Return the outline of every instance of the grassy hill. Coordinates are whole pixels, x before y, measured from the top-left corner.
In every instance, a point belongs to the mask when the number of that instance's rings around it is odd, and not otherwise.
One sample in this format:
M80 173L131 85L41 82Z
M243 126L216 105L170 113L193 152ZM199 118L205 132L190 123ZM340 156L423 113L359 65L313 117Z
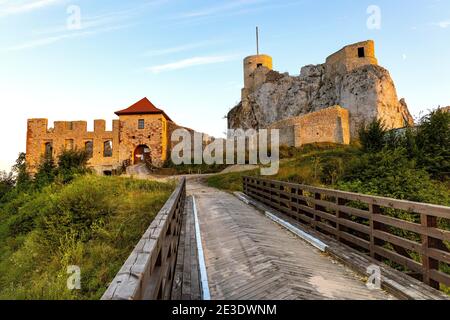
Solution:
M417 127L401 131L387 131L380 121L375 121L360 129L359 135L360 141L350 146L344 146L328 144L314 145L308 145L299 149L284 147L280 149L281 164L278 174L268 178L298 183L320 186L361 193L384 196L400 199L446 205L450 205L450 113L437 109L422 118ZM258 170L245 173L233 173L215 176L208 179L208 185L232 191L242 189L241 176L247 174L258 174Z
M56 181L41 188L18 192L13 190L2 199L0 207L0 299L99 299L142 235L174 189L175 184L128 179L117 177L99 177L88 174L76 177L69 184ZM67 269L68 265L78 265L81 270L81 290L67 290Z
M299 149L291 148L282 148L279 173L265 178L271 179L362 193L444 205L450 205L450 181L446 180L432 179L426 170L417 167L414 161L408 160L402 152L398 151L387 150L372 154L364 153L359 146L346 146L327 144L309 145ZM230 191L242 191L242 177L246 175L259 175L259 170L221 174L209 177L207 181L209 186Z

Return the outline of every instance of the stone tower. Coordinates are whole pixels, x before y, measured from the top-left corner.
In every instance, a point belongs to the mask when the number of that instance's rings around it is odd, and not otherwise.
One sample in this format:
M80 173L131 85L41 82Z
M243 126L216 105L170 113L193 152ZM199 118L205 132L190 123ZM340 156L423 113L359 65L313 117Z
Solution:
M394 83L388 71L379 65L375 53L375 42L370 40L349 44L328 57L325 63L317 65L308 65L302 68L299 76L292 76L272 70L272 58L264 55L258 55L245 58L244 63L244 85L241 102L228 113L228 127L234 129L238 128L249 129L265 128L280 121L312 113L335 106L339 106L349 111L350 131L352 139L356 139L358 134L358 127L375 119L381 119L387 128L401 128L413 124L413 120L403 99L399 100Z
M348 45L328 57L325 64L326 68L326 72L329 77L340 75L345 75L360 67L368 65L378 65L378 61L375 55L375 44L373 40L366 40L368 41L359 42L354 44Z
M244 102L248 96L248 95L265 82L265 74L273 69L272 57L264 54L260 54L256 55L245 57L243 64L244 74L244 87L241 93L241 97ZM254 72L258 70L263 70L266 72Z

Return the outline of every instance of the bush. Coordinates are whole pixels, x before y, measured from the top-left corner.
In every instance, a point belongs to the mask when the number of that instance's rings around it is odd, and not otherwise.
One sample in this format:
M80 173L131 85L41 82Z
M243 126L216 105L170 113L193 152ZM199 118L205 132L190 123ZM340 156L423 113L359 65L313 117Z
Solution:
M74 149L75 150L67 150L61 153L58 159L58 167L57 173L64 183L71 181L75 175L79 174L83 174L88 171L86 167L89 159L89 155L86 151Z
M429 174L423 169L417 168L414 160L407 159L405 149L389 150L385 149L377 153L365 154L360 157L354 159L347 164L342 178L337 185L340 189L367 194L380 195L400 199L404 199L412 201L449 205L450 201L449 194L444 185L436 183L431 179Z
M434 178L443 180L450 178L450 113L438 109L423 117L420 121L416 136L417 149L419 149L418 164L432 174Z
M11 191L15 184L15 180L12 173L7 173L3 171L0 171L0 202L5 195Z

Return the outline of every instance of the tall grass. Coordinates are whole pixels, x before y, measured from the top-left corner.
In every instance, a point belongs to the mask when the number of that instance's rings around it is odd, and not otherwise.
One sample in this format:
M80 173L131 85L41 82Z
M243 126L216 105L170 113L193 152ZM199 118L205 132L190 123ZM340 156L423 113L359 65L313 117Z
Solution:
M4 203L0 208L0 299L99 299L144 232L175 187L175 183L163 183L114 177L102 177L87 175L76 178L71 184L64 185L52 184L35 193L30 194L22 193L12 202ZM67 268L71 265L79 266L81 270L81 290L68 290L67 285Z

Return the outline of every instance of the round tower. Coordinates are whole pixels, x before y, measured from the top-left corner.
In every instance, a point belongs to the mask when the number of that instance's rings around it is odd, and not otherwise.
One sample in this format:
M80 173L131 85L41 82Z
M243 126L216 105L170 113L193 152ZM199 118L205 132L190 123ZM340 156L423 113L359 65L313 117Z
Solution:
M244 60L244 87L245 89L250 88L253 86L253 79L249 76L259 67L265 67L271 70L272 70L273 66L272 57L271 57L267 55L262 54L258 55L255 55L246 57Z

